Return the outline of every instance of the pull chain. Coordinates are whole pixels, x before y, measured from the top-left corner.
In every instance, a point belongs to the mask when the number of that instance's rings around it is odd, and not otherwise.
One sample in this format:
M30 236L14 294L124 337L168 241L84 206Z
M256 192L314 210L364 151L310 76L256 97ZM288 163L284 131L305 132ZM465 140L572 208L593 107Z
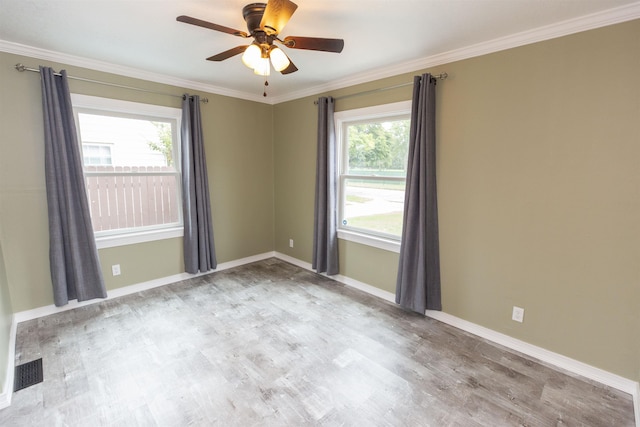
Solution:
M263 94L263 97L267 97L266 88L269 84L267 78L267 76L265 76L265 81L264 86L265 86Z

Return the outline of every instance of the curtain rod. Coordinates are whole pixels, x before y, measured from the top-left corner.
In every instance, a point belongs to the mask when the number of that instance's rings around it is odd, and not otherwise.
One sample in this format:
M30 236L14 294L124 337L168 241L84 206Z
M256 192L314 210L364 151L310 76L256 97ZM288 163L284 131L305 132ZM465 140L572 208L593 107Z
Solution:
M407 86L413 85L413 82L407 82L409 83L404 83L392 86L384 87L355 93L333 98L335 101L343 99L365 95L394 89ZM436 75L432 75L432 77L438 80L444 80L448 78L447 72ZM318 101L316 100L313 104L317 105Z
M123 85L96 80L79 77L67 76L68 79L70 79L92 83L109 86L121 88L143 92L149 93L169 96L182 98L184 95L178 95L170 93L156 91L139 88L136 87ZM15 65L15 69L20 72L28 71L40 73L40 69L31 68L27 67L20 63ZM201 103L208 103L208 98L201 98ZM55 72L54 71L54 75L59 76L62 74Z

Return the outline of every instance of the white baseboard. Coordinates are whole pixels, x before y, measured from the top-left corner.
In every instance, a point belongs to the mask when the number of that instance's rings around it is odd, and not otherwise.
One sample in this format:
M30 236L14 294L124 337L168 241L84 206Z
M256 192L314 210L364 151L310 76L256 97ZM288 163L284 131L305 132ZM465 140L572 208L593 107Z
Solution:
M633 401L636 426L640 427L640 383L631 380L571 358L528 343L443 312L427 310L426 315L447 324L508 348L519 352L548 364L627 393L631 395Z
M633 399L636 422L636 426L640 427L640 383L628 379L520 340L443 312L428 310L425 314L430 317L452 326L557 367L630 394ZM16 327L18 323L102 301L102 298L80 303L73 301L63 307L47 306L15 313L12 324L10 350L6 381L0 399L0 409L10 405L14 371ZM108 299L114 298L169 284L212 272L193 274L183 273L128 286L109 291ZM220 264L213 272L220 271L262 260L275 257L312 272L311 264L278 252L269 252ZM395 294L342 275L328 276L339 282L395 304Z
M0 395L0 409L10 406L12 397L15 371L15 349L17 326L17 322L13 314L11 325L9 340L9 348L6 371L5 381L2 387Z
M84 306L89 305L154 288L166 285L191 278L224 270L254 262L270 258L276 256L274 251L265 253L219 264L216 269L208 272L193 274L185 273L181 273L115 289L109 290L107 298L103 299L97 299L81 302L74 300L62 307L58 307L51 305L40 307L15 313L15 322L18 323L73 309Z
M312 268L311 264L285 254L279 252L275 252L273 256L277 258L292 264L307 270L313 271Z
M556 367L611 387L631 395L633 400L636 426L640 427L640 383L631 380L562 355L528 343L446 313L441 311L426 310L425 315L432 318L467 332L539 360ZM339 282L390 302L395 303L395 294L341 275L329 276ZM276 252L276 257L305 269L313 271L310 264L280 253Z
M632 394L634 403L635 419L636 427L640 427L640 383L637 382L636 385L635 390Z
M337 275L329 276L323 273L321 274L346 285L352 287L390 302L395 303L395 294L381 289L342 275ZM311 264L289 256L278 252L276 252L275 257L307 270L314 271Z
M108 296L104 299L95 299L78 303L76 300L71 301L66 305L62 307L57 307L54 305L50 305L14 313L12 322L12 326L10 336L10 344L7 366L7 373L4 386L1 390L0 399L0 409L10 406L13 390L13 386L15 370L15 348L17 328L17 324L26 321L65 311L111 299L174 283L183 280L225 270L258 261L270 258L275 257L275 252L264 253L219 264L216 269L208 272L195 274L182 273L123 287L108 291Z
M628 393L632 395L638 383L601 369L562 355L528 343L512 337L454 316L441 311L435 311L427 310L426 315L432 318L493 342L573 373L590 379Z

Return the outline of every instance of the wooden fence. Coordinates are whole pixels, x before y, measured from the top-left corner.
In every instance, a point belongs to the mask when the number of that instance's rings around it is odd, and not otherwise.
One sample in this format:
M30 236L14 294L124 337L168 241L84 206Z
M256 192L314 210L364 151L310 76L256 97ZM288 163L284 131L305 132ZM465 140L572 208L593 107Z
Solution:
M127 167L91 166L85 168L88 173L85 178L94 232L125 228L143 227L157 225L175 223L179 221L179 211L181 207L178 197L179 176L171 167ZM108 172L114 175L92 175L91 172Z

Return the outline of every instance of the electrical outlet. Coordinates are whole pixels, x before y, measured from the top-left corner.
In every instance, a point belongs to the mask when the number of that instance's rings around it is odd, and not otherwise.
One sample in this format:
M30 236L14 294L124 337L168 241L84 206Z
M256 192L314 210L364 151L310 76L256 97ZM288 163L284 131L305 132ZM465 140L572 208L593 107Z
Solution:
M522 323L524 319L524 308L513 306L512 316L512 320Z
M289 247L292 248L294 247L294 241L293 239L289 239Z
M113 276L117 276L121 274L120 265L118 264L114 265L112 265L112 274Z

